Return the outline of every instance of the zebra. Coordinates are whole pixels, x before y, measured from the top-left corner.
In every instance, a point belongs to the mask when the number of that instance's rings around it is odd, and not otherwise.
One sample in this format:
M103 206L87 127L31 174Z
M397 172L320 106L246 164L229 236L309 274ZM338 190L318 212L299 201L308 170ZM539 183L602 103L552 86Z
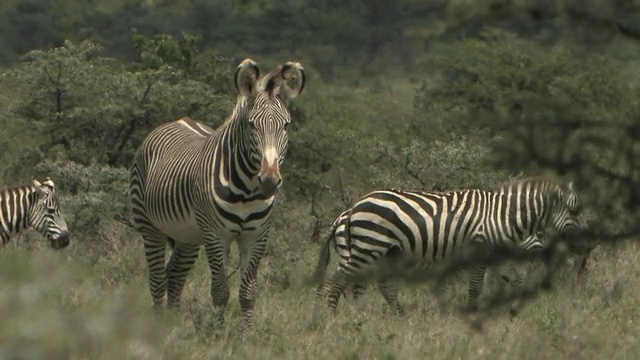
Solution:
M279 171L288 147L287 128L292 119L286 103L300 94L305 86L305 71L299 62L284 62L262 77L257 63L248 57L240 63L235 71L234 80L238 94L235 107L224 123L215 130L189 118L184 118L161 125L150 132L137 150L131 169L129 194L134 226L143 238L145 254L149 270L149 284L154 308L161 308L166 292L168 308L179 308L181 295L186 277L197 259L200 247L203 243L211 274L210 294L213 302L214 320L220 326L224 324L224 313L230 294L225 271L225 264L231 242L236 241L240 253L241 279L239 287L239 299L245 331L254 328L254 309L257 293L257 272L261 259L265 254L276 192L283 182ZM165 250L167 242L173 248L171 256L165 265Z
M350 251L350 237L345 233L349 222L349 218L353 208L342 211L330 226L329 234L324 245L329 246L333 245L334 251L338 254L340 261L347 262L351 256ZM499 273L500 277L506 282L510 284L517 289L521 287L523 282L522 276L511 263L508 268L509 273ZM362 279L351 279L351 295L354 300L361 298L367 287L367 277L364 275ZM422 261L404 262L404 269L409 269L415 272L423 272L429 269L431 263ZM321 298L324 290L324 284L320 283L316 289L316 297ZM346 289L343 289L342 295L347 296ZM316 275L316 277L324 277L324 274L320 275ZM529 243L534 238L525 240ZM395 189L390 189L393 191L402 191ZM405 257L403 260L410 260ZM583 257L589 256L584 254Z
M334 251L338 254L340 261L347 262L351 256L350 251L350 243L351 239L346 232L349 225L349 218L354 208L350 208L343 211L333 222L330 227L329 234L325 239L325 246L333 246ZM357 300L363 295L366 290L366 284L367 276L360 279L351 279L351 294L353 299ZM425 262L419 261L411 264L405 263L415 271L423 271L427 269L429 264ZM317 297L321 297L324 289L324 284L320 283L316 289ZM346 297L346 289L343 289L342 294ZM330 250L324 248L323 253ZM325 277L323 273L320 277ZM330 260L327 257L327 262Z
M4 247L12 238L23 230L33 227L49 240L50 247L54 249L63 249L69 245L69 232L65 221L60 213L59 202L53 181L48 177L41 182L33 178L32 184L9 188L0 191L0 246Z
M342 213L333 223L321 249L314 277L321 283L317 289L317 297L327 293L329 308L335 312L339 298L348 284L353 283L362 290L364 285L358 278L371 271L380 261L393 262L394 255L405 255L410 258L430 264L447 259L474 244L485 244L491 248L504 246L529 251L542 251L545 247L543 232L550 228L560 233L586 230L587 226L582 213L582 204L572 181L539 177L512 181L494 190L471 189L439 192L427 192L405 191L394 189L373 191L362 198L351 208ZM469 277L468 306L470 310L476 310L478 297L482 288L486 269L485 265L478 263L472 266ZM405 311L398 301L396 285L387 277L378 275L379 290L392 310L401 315ZM331 244L334 238L340 258L337 271L325 280L326 271L330 258ZM517 287L522 280L517 274L513 280Z

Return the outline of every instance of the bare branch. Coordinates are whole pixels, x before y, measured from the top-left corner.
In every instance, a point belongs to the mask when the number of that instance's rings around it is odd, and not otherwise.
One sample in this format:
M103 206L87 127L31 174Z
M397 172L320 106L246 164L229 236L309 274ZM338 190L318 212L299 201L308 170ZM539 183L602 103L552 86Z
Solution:
M337 170L338 180L341 197L341 200L346 208L350 207L352 202L349 198L344 189L340 170Z

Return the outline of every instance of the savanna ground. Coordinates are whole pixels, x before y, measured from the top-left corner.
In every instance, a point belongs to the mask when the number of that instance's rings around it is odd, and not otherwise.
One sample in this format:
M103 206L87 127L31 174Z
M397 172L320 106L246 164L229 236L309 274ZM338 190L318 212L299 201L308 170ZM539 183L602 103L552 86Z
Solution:
M0 4L0 40L0 149L0 183L10 187L51 175L62 199L62 210L71 231L71 245L63 251L53 252L34 230L18 236L0 254L0 359L129 359L276 358L280 359L547 358L635 358L639 352L637 302L640 297L637 237L640 232L640 76L633 19L635 2L546 2L533 0L499 3L461 0L426 2L412 0L337 2L326 0L266 1L228 4L214 0L148 2L141 6L137 0L116 0L100 2L9 0ZM335 317L314 300L314 287L308 282L317 262L318 243L337 214L367 192L386 187L421 190L495 186L513 177L532 176L549 172L574 179L587 209L594 237L605 242L593 251L586 275L578 282L571 257L556 276L551 291L539 291L514 319L508 316L506 305L490 311L477 332L460 309L466 301L467 275L454 275L438 293L430 283L412 283L401 287L400 298L408 313L402 318L389 315L383 298L372 286L358 302L342 298ZM266 71L282 61L301 60L308 78L303 94L293 103L289 153L283 165L284 186L279 193L268 252L260 265L255 334L241 338L235 255L228 269L232 293L224 329L212 331L207 323L211 308L208 271L203 253L187 280L181 312L157 314L152 310L141 237L130 228L127 199L128 167L137 146L152 127L186 115L215 127L231 109L235 95L231 79L236 64L249 55ZM486 303L503 283L490 276L482 296ZM540 263L532 263L526 279L540 279ZM141 31L124 31L135 23Z
M402 287L401 298L408 312L403 318L388 314L386 303L373 287L356 303L351 299L341 301L335 317L314 301L314 292L305 279L315 265L317 248L296 235L305 224L293 218L276 228L269 252L260 269L260 295L257 305L257 325L255 333L245 338L240 336L240 314L237 302L237 273L231 275L232 292L225 329L214 331L205 325L211 307L208 270L202 257L189 277L183 296L183 310L178 313L156 314L150 307L143 250L139 236L123 229L113 234L121 248L90 262L77 244L91 240L75 237L73 246L64 251L54 252L34 238L17 246L10 246L0 253L0 312L2 319L0 359L227 359L232 358L325 359L400 359L431 358L526 359L555 358L594 359L606 358L617 359L635 358L640 350L638 303L640 288L638 284L638 250L635 243L628 243L613 250L600 247L592 254L587 277L578 282L569 264L558 277L554 289L528 302L517 317L511 319L503 309L484 321L481 331L474 330L458 309L466 299L466 276L452 276L441 297L447 306L441 307L430 284L412 284ZM496 279L488 276L486 289L494 291ZM537 267L530 267L529 276L535 276ZM279 214L286 216L286 206L281 206Z

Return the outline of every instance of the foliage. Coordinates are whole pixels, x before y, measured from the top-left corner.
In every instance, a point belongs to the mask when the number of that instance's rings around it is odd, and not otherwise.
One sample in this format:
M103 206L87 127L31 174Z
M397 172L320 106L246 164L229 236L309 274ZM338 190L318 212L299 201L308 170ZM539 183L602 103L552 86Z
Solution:
M0 277L10 284L4 298L0 296L0 310L26 330L4 333L10 347L0 346L0 354L13 354L42 338L54 340L37 343L63 357L97 357L132 353L181 358L268 355L290 359L307 350L319 357L418 357L430 352L438 357L501 356L532 357L532 346L550 357L586 356L596 350L604 354L637 353L637 342L623 340L638 332L626 319L634 305L619 297L618 281L634 271L636 244L621 245L622 256L601 247L596 250L595 276L579 287L560 273L560 288L552 294L541 293L536 282L532 292L539 295L520 318L509 322L499 316L489 320L509 327L504 334L491 325L487 339L464 334L466 322L456 320L455 304L464 303L463 287L450 286L454 293L440 314L435 297L423 287L402 288L401 296L411 303L409 318L401 321L383 316L379 297L369 296L356 306L345 300L344 314L334 319L312 309L312 291L302 283L317 255L313 243L340 211L369 191L385 187L417 189L489 188L515 174L535 175L548 169L574 178L598 221L592 223L597 235L609 240L637 233L638 179L638 89L633 87L636 45L613 41L596 57L576 39L586 30L574 31L558 6L532 8L536 1L473 3L466 1L424 3L415 0L352 2L294 0L241 2L194 0L150 3L131 0L93 2L9 0L0 5L0 40L16 35L0 52L0 59L10 66L0 77L0 139L3 183L23 183L32 176L51 176L61 190L63 210L72 231L72 245L64 255L46 253L34 245L32 256L1 263ZM271 242L260 270L262 295L257 311L263 317L257 342L239 342L232 323L221 333L211 334L199 324L210 308L207 265L202 260L187 282L184 313L165 324L143 312L148 306L146 270L140 236L129 227L126 195L130 160L146 133L162 122L189 115L215 128L232 109L234 65L246 55L255 58L264 68L283 60L300 59L308 73L304 96L292 106L291 149L283 165L284 185L278 197ZM586 324L603 323L617 335L609 342ZM517 33L483 29L482 23L498 22ZM33 281L42 292L29 303L19 296L30 291ZM53 324L29 335L41 317ZM429 343L410 340L426 332L437 341ZM48 273L57 283L39 275L49 266L61 271ZM30 27L42 30L37 37L22 37ZM605 315L601 304L618 303ZM11 63L20 54L35 47L18 63ZM140 331L132 336L126 318ZM60 340L60 332L74 338L67 342ZM458 42L459 34L472 35Z
M481 39L468 39L455 49L454 56L436 57L429 65L441 69L443 78L439 85L424 84L416 98L416 110L427 113L446 111L457 115L460 127L466 127L476 139L492 137L491 144L494 150L493 163L514 172L539 172L547 169L574 178L591 208L604 210L599 216L601 222L598 227L622 221L627 229L621 236L640 230L635 226L640 195L639 188L640 169L637 165L640 150L634 145L640 138L638 127L638 91L624 80L620 64L610 58L573 51L563 48L549 49L500 30L487 30ZM622 204L628 214L605 210L614 204Z
M180 70L164 65L156 69L149 69L133 72L125 70L122 65L111 59L96 56L101 47L87 41L77 45L67 42L64 46L46 51L35 50L25 56L26 62L10 71L9 76L26 85L28 95L15 104L15 115L20 119L24 119L45 138L38 150L54 159L66 159L86 165L96 162L116 166L129 166L135 149L149 130L163 122L186 116L213 120L213 125L221 123L229 110L229 101L225 96L217 95L204 83L190 79Z
M133 28L132 37L138 58L136 62L132 64L132 70L161 70L168 67L181 72L188 78L203 82L213 88L215 94L224 95L235 91L232 87L232 83L229 79L232 73L229 59L223 57L213 49L209 49L201 53L198 50L198 45L201 41L200 37L183 32L180 39L176 40L169 34L159 34L152 38L146 37Z
M83 246L89 249L93 253L102 253L118 245L113 243L114 239L109 235L104 233L105 229L110 227L110 223L116 222L124 226L129 226L129 204L128 200L129 172L127 168L114 168L106 165L92 164L87 166L71 162L56 162L45 160L34 169L36 173L53 178L59 193L71 196L64 196L61 206L61 211L68 225L70 233L81 235L75 239L86 238Z
M137 64L143 69L158 69L167 65L179 70L188 71L192 65L192 59L195 54L195 49L198 39L197 37L184 33L179 41L174 41L172 36L165 34L156 35L154 39L149 39L139 33L136 29L132 29L132 37L135 49L139 57Z

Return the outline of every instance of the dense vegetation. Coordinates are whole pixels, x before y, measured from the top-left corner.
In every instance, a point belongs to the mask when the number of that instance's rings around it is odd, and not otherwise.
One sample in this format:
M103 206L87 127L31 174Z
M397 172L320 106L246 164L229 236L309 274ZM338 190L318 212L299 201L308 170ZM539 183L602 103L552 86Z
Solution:
M4 65L0 78L1 182L8 186L29 182L31 177L51 176L59 187L73 245L62 253L49 253L33 231L19 237L19 249L2 253L0 276L7 285L0 298L2 318L17 323L0 333L8 341L0 355L30 350L30 358L45 357L49 350L62 357L149 357L162 353L166 358L251 356L267 345L271 356L291 358L304 349L329 358L408 358L430 353L437 357L502 356L532 357L543 344L546 356L589 356L590 351L611 355L638 349L636 311L637 285L631 284L621 298L620 289L638 273L634 243L597 249L588 283L576 286L566 274L559 274L560 290L533 301L518 320L508 324L502 315L489 321L488 342L464 333L464 323L453 324L456 305L464 303L463 281L445 291L445 312L438 312L435 297L425 286L408 288L401 293L410 313L407 323L384 315L381 297L372 292L357 306L342 305L340 319L314 313L311 293L302 274L312 273L317 238L340 211L367 192L380 187L435 189L496 186L512 177L552 172L575 179L589 211L594 238L610 243L637 238L640 201L640 112L633 1L550 5L535 1L503 2L435 1L426 3L412 0L347 2L292 0L276 2L170 1L80 1L8 0L0 8L0 60ZM257 309L260 340L254 348L228 339L236 337L234 322L214 338L198 324L210 308L206 265L200 260L185 289L186 315L157 318L147 313L150 301L140 236L130 229L127 198L128 170L135 149L152 127L186 115L215 127L222 122L236 100L231 78L236 64L249 55L266 68L290 59L302 61L308 78L303 95L292 105L291 148L283 167L284 186L279 195L272 241L260 272L262 290ZM601 339L595 329L611 328L611 343ZM602 304L618 304L614 310L601 311ZM436 343L423 345L426 333ZM230 312L238 314L232 296Z

